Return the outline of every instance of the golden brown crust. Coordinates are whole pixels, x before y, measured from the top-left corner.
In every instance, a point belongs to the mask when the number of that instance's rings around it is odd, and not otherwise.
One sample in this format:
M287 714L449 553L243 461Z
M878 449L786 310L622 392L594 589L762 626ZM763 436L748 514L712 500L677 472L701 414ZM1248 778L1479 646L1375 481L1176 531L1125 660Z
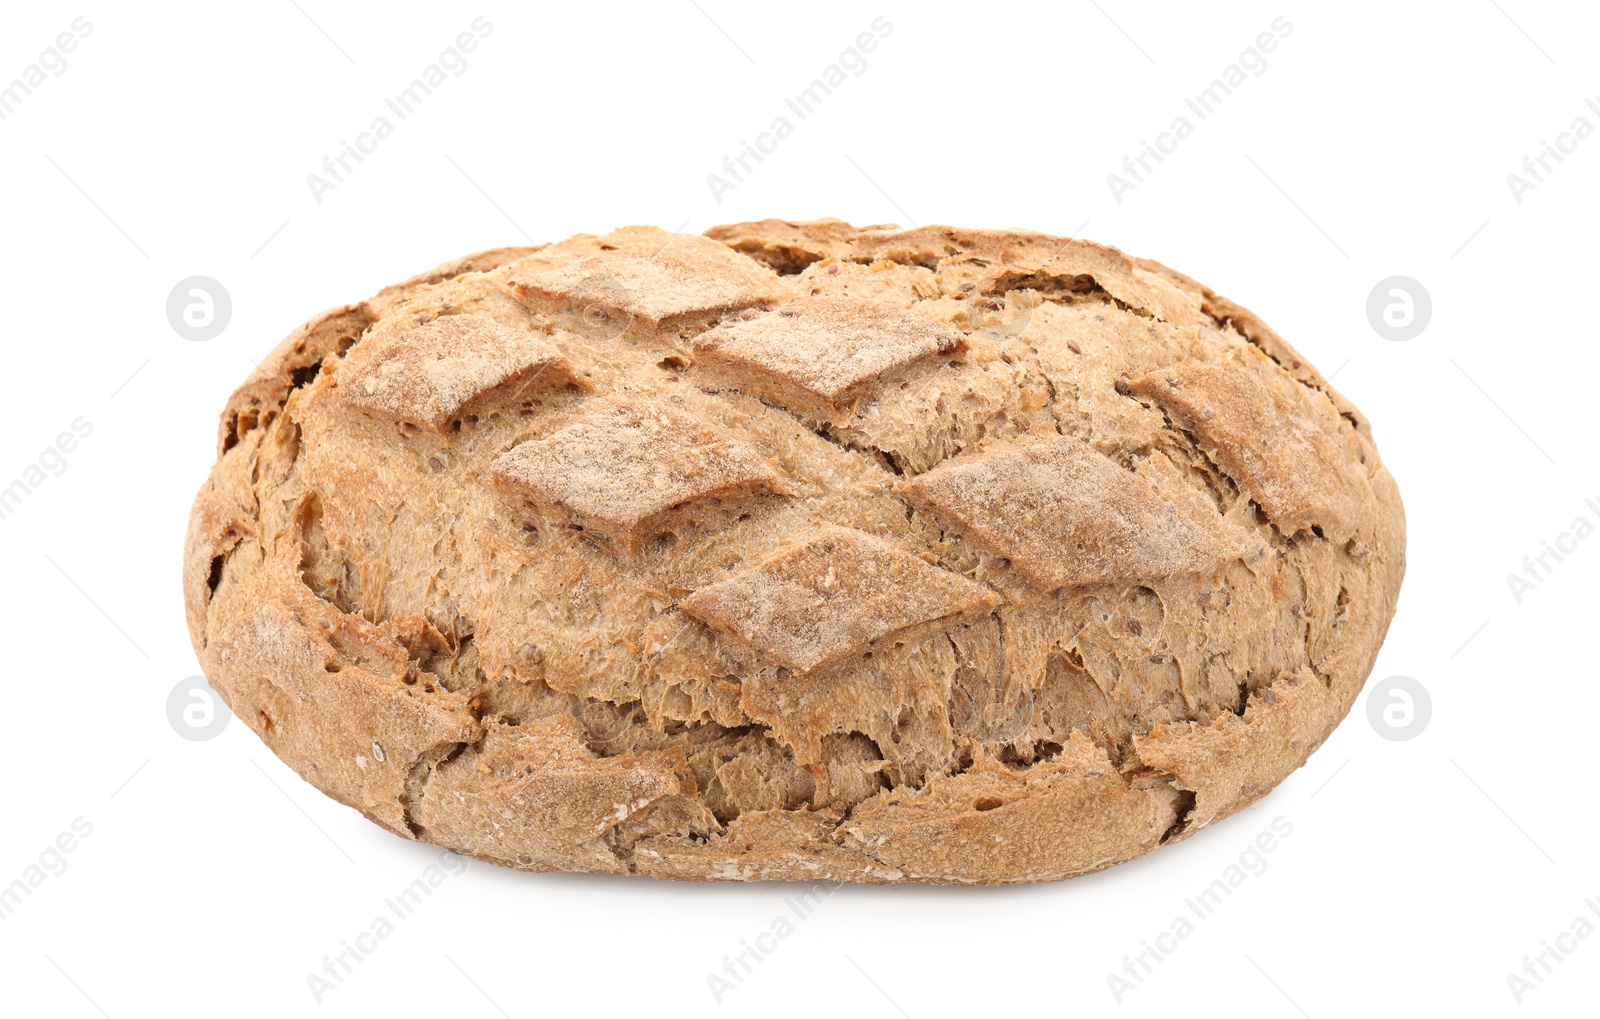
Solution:
M826 420L834 410L855 401L866 388L936 357L958 354L964 347L963 335L952 326L884 304L824 297L766 312L743 316L696 336L692 347L697 366L708 378L780 405L813 420Z
M208 675L238 716L310 782L396 833L514 867L632 873L679 879L783 879L982 884L1061 879L1133 858L1248 806L1303 762L1354 704L1390 621L1404 568L1404 512L1363 417L1264 322L1181 274L1104 246L1028 232L764 220L682 237L646 226L467 256L309 321L282 342L230 399L219 432L219 458L191 513L182 576L191 635Z
M897 486L916 507L928 509L966 531L988 551L1008 559L1019 572L1046 590L1096 585L1114 581L1154 580L1214 569L1241 550L1207 528L1215 508L1194 506L1190 491L1165 493L1074 436L1054 436L989 443L979 453L956 457Z
M782 479L755 449L732 434L667 403L636 401L602 408L546 438L522 442L493 461L494 483L549 523L578 529L633 556L648 540L673 531L673 525L692 526L708 513L708 505L761 491L782 494Z
M894 228L890 226L856 228L841 219L828 218L816 221L792 221L773 219L714 227L705 232L706 236L769 266L780 273L795 273L822 259L849 257L854 240L862 231Z
M949 626L967 617L986 614L998 606L999 598L991 590L854 529L823 525L801 542L779 550L765 560L697 590L679 602L680 611L751 647L758 657L800 674L858 653L869 653L873 644L885 638L903 636L932 622Z
M484 315L458 313L417 324L405 323L402 331L377 329L343 360L339 391L345 407L385 414L405 423L443 433L462 419L532 394L584 385L558 347L535 334L507 327Z

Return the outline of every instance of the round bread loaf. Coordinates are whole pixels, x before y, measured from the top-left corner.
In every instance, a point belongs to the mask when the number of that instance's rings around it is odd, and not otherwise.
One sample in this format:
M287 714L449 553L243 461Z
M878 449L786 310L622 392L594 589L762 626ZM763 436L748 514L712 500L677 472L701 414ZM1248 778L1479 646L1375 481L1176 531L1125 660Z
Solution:
M393 832L512 868L642 874L661 878L986 884L1063 879L1131 859L1225 817L1263 796L1318 748L1356 699L1393 615L1404 566L1403 506L1361 414L1259 318L1181 274L1093 243L1027 232L765 220L684 236L646 227L470 256L313 319L290 334L234 394L221 419L218 460L194 505L184 552L188 626L207 675L238 717L309 782Z

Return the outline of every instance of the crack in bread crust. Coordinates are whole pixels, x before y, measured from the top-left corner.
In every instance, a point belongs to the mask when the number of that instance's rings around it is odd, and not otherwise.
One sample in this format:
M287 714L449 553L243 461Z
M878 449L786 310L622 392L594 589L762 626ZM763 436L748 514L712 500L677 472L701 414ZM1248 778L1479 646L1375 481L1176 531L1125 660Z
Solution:
M1354 704L1391 619L1404 567L1404 511L1363 416L1260 319L1179 273L1099 245L1034 233L762 220L682 238L647 226L464 257L307 322L261 363L223 412L217 465L194 503L183 576L191 636L208 675L238 715L308 781L398 834L524 870L590 870L696 880L790 879L983 884L1062 879L1133 858L1247 807L1303 762Z

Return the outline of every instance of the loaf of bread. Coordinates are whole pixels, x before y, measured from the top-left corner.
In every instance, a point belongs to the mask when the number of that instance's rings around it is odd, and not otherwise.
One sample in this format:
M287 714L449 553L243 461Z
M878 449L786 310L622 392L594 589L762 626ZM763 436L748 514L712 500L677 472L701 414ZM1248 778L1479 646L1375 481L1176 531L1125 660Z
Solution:
M1093 243L1026 232L764 220L679 236L646 226L469 256L312 319L289 335L232 396L221 419L217 462L193 505L183 565L189 628L207 677L236 715L305 780L394 833L509 867L705 879L989 884L1063 879L1131 859L1224 818L1266 794L1320 745L1358 697L1393 614L1404 567L1404 511L1363 416L1263 321L1182 274Z

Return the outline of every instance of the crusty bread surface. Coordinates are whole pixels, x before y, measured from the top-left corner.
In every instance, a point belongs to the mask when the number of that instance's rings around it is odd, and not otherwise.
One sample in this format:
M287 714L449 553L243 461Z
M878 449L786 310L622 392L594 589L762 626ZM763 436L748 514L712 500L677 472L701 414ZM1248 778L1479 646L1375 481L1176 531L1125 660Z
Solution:
M315 318L291 333L235 392L221 417L217 462L193 505L182 569L190 633L206 674L236 715L304 779L393 832L511 867L698 879L990 884L1064 879L1132 859L1226 817L1265 795L1324 741L1358 696L1393 615L1404 568L1404 510L1363 416L1262 320L1183 275L1099 244L1029 232L762 220L681 236L645 226L468 256Z

